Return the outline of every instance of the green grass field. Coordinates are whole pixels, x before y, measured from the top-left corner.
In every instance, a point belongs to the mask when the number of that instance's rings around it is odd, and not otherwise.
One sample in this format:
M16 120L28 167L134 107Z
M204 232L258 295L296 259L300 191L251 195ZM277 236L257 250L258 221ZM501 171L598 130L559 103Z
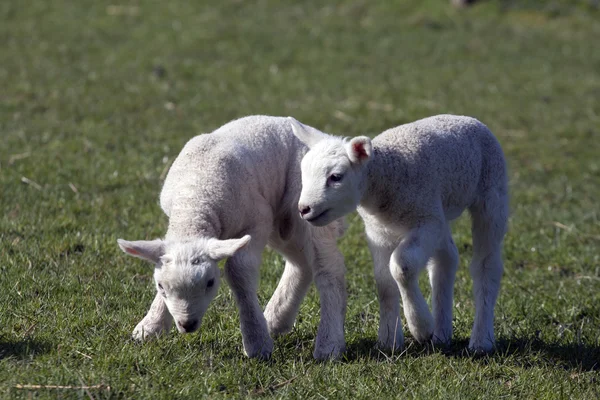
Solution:
M464 10L453 9L446 0L369 2L364 0L320 2L238 1L81 1L4 0L0 8L0 398L200 398L204 397L379 398L598 398L600 394L600 149L600 12L595 1L484 1ZM505 273L496 312L497 351L491 356L472 358L465 352L474 314L468 265L472 243L467 216L454 223L454 236L462 258L456 285L453 347L444 351L416 344L405 329L407 347L402 353L384 354L376 350L378 311L372 265L358 215L350 215L350 230L339 244L346 258L349 301L346 324L347 354L343 360L318 364L311 357L319 315L318 293L311 288L292 334L276 340L272 361L261 362L243 357L237 312L228 286L223 285L196 335L172 334L144 346L130 341L130 334L154 297L151 266L122 254L115 239L155 238L165 233L166 220L157 202L166 169L188 139L243 115L256 114L292 115L324 131L342 135L374 135L390 127L442 112L479 117L497 135L508 157L512 214L505 246ZM265 305L283 269L282 259L268 250L264 256L259 297ZM73 388L22 388L18 385L61 385ZM429 296L425 273L421 285Z

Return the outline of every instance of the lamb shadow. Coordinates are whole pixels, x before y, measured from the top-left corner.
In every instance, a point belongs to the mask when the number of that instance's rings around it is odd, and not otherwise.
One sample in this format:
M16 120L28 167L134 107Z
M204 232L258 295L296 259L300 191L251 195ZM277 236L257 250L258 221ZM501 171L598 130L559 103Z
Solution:
M538 338L516 337L514 338L502 338L497 341L495 351L487 355L475 355L467 350L468 340L455 341L449 348L432 350L450 357L457 358L471 358L485 364L494 359L513 357L513 361L522 368L527 368L553 365L567 370L586 371L595 371L600 370L600 346L573 343L563 344L552 342L545 342Z
M557 343L547 343L537 338L515 338L511 339L502 339L498 342L496 353L501 356L508 355L520 356L534 353L541 356L541 360L536 362L548 365L555 365L563 368L566 370L589 371L596 371L600 370L600 346L574 343L561 344ZM531 360L524 360L522 367L526 368L531 366Z
M11 358L22 360L35 357L42 354L47 353L51 350L52 346L48 343L32 339L18 340L6 340L6 338L0 338L0 359Z
M422 345L407 337L404 350L393 352L379 350L376 346L376 340L362 339L348 344L346 352L342 362L350 363L360 359L371 359L375 361L392 361L407 357L416 358L438 353L450 358L469 358L485 365L492 360L513 356L512 360L520 367L527 368L552 365L571 371L600 371L600 346L571 343L567 344L548 343L536 338L515 338L499 339L495 352L487 355L476 355L468 350L468 340L454 340L451 346L442 348L431 345Z

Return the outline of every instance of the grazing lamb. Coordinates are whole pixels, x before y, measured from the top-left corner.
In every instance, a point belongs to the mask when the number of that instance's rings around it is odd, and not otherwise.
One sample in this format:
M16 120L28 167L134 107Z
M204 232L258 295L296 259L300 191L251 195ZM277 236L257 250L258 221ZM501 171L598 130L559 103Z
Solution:
M135 339L143 339L169 331L174 318L179 332L192 332L198 329L210 302L217 293L220 273L216 262L228 257L223 270L239 309L244 351L247 356L267 359L274 348L271 336L286 333L292 329L301 302L314 278L320 295L321 315L314 352L314 358L325 359L339 357L344 349L344 322L346 306L345 269L343 257L336 247L336 240L343 232L345 222L341 219L326 227L315 227L302 220L296 210L301 188L300 161L308 149L296 139L286 118L250 116L226 124L212 133L195 137L186 144L169 171L160 196L161 207L170 219L165 240L141 241L117 241L125 253L153 262L157 294L148 313L132 332ZM257 295L257 289L262 252L267 244L284 256L287 261L280 282L263 315Z
M399 314L400 295L410 332L420 343L431 339L438 344L448 344L452 336L453 287L458 261L458 251L452 239L449 224L468 208L472 217L473 257L470 270L474 282L475 318L469 348L477 352L489 352L494 346L494 308L499 290L502 273L501 245L507 226L508 198L505 160L500 145L485 125L473 118L448 115L439 115L387 130L372 140L362 135L349 140L327 135L290 118L295 135L311 149L302 160L302 190L299 202L299 210L303 218L316 226L324 226L357 208L364 221L368 242L373 258L380 308L379 344L386 348L403 347L403 337ZM419 273L427 264L432 292L433 318L418 285Z

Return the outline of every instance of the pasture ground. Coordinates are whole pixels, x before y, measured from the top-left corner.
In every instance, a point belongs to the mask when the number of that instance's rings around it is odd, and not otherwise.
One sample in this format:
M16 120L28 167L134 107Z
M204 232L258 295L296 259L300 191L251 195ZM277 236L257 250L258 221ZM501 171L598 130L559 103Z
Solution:
M362 0L285 2L271 1L129 1L5 0L0 7L0 398L175 398L230 397L355 398L597 398L600 394L600 50L600 14L597 1L485 1L458 11L442 0L369 2ZM496 313L497 353L474 359L465 352L473 319L473 304L468 270L471 242L467 216L454 224L454 236L462 258L456 284L454 345L446 351L416 344L406 330L406 350L388 355L375 350L378 314L372 267L359 217L351 215L349 232L340 242L348 266L347 354L341 362L317 363L311 357L319 315L318 294L311 288L292 334L277 340L270 363L243 357L237 312L229 288L224 284L196 335L171 335L143 346L130 341L130 333L153 299L152 267L121 254L115 239L157 238L165 233L166 221L157 203L165 172L187 139L241 116L259 113L294 117L331 133L347 135L376 134L390 127L438 113L467 114L483 120L499 138L509 161L512 215L505 245L505 273ZM259 298L266 305L284 265L279 256L265 252ZM20 389L17 385L64 385L72 389ZM429 296L425 273L421 285Z

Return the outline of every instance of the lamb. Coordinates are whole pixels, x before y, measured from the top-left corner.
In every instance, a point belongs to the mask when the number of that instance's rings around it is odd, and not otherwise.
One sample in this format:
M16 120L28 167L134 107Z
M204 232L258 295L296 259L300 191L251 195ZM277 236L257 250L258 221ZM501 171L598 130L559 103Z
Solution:
M506 165L501 147L489 129L476 119L462 116L439 115L387 130L372 140L364 136L346 139L328 135L290 118L294 134L310 148L302 161L302 190L298 206L303 218L316 226L324 226L357 208L364 221L368 243L373 259L380 308L379 345L385 348L401 348L404 341L399 313L400 296L410 332L418 342L433 340L434 344L445 345L451 341L453 288L458 262L458 252L448 224L468 208L472 219L473 258L469 268L474 282L475 320L468 348L477 353L492 351L495 342L493 326L495 305L503 271L501 245L506 231L508 214L508 192ZM418 285L419 272L427 265L432 292L432 316Z
M301 302L314 278L320 296L321 316L313 357L320 360L339 357L344 350L344 323L346 307L345 268L343 257L337 248L336 239L342 235L344 227L343 217L326 227L315 227L303 221L296 210L301 188L300 161L308 149L296 139L286 118L263 116L250 116L230 122L212 133L197 136L187 143L169 170L160 197L161 208L170 219L165 239L134 241L117 240L124 253L150 261L155 265L154 276L157 294L147 314L132 332L135 339L143 340L169 331L174 318L178 330L183 333L197 330L208 307L218 290L220 273L217 262L228 257L223 271L234 295L239 310L244 352L247 356L268 359L273 351L272 335L284 334L292 329ZM286 263L281 279L263 314L257 295L261 254L267 244L284 256Z

